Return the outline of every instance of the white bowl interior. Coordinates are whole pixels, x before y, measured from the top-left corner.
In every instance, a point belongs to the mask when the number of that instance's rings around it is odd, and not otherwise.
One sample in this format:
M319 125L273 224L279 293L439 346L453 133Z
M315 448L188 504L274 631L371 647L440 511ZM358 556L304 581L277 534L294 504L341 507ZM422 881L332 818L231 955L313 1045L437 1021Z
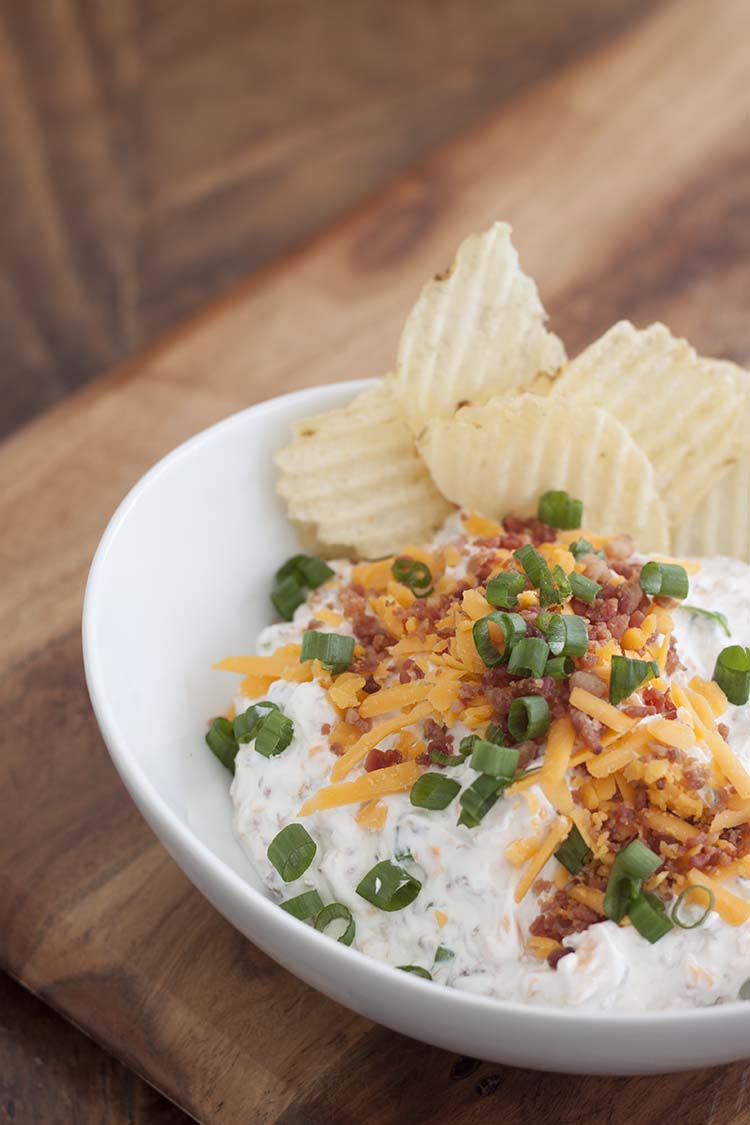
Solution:
M274 452L288 439L291 420L347 403L366 381L317 388L272 400L227 419L183 445L152 469L123 501L105 533L92 566L84 612L84 653L87 678L96 714L116 766L146 819L192 880L223 913L262 948L313 985L369 1017L439 1045L502 1062L577 1072L626 1073L674 1070L741 1058L750 1050L750 1006L734 1004L721 1008L637 1015L559 1011L499 1002L418 980L350 950L300 924L251 889L261 885L232 834L228 776L202 741L208 717L224 710L237 680L211 668L223 655L253 652L259 630L272 619L268 597L273 571L300 546L275 491Z
M232 833L227 773L202 742L208 717L225 711L238 679L211 668L223 655L253 653L259 630L273 619L268 595L274 570L300 546L275 489L274 453L289 437L289 419L300 415L293 395L256 407L255 424L248 428L246 412L232 417L183 446L153 469L135 503L130 496L115 517L116 532L103 547L99 603L106 610L87 619L87 645L96 650L97 677L106 687L109 709L131 758L176 815L215 855L257 888L261 884ZM337 406L352 399L351 384L327 387L320 409Z

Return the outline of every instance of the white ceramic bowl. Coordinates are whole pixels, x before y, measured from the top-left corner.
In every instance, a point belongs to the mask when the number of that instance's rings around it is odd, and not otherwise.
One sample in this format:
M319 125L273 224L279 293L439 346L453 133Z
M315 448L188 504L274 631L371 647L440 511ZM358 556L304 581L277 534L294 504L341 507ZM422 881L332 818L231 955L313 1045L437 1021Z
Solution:
M87 587L83 623L85 670L95 714L117 770L146 820L184 872L222 914L272 958L316 988L363 1015L413 1037L465 1054L505 1064L578 1073L655 1073L728 1062L750 1055L750 1005L738 1003L707 1009L639 1015L556 1010L499 1002L421 980L349 949L290 917L265 897L258 880L232 834L228 775L204 745L205 718L225 708L231 684L210 667L225 652L252 650L260 628L269 621L268 591L273 570L298 547L274 488L273 452L287 439L291 420L344 404L367 383L353 382L305 390L252 407L197 435L159 462L133 489L114 514L94 558Z

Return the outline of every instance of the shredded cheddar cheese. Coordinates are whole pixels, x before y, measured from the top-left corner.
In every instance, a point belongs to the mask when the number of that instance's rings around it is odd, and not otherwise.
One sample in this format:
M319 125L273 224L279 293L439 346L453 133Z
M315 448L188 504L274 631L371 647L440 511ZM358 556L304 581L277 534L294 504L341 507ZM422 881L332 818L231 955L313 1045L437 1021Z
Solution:
M409 790L424 770L416 762L409 761L363 774L353 781L330 785L321 789L304 803L299 811L298 816L305 817L317 811L360 802L373 798Z

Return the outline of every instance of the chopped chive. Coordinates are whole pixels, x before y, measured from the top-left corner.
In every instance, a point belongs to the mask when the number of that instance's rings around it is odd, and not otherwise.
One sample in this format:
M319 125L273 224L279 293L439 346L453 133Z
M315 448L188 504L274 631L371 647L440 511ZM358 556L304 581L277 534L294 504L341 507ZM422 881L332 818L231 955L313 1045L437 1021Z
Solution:
M339 943L350 946L355 936L356 926L351 911L343 904L335 902L324 907L318 914L315 924L315 928L324 933L330 925L338 920L346 923L344 930L336 939Z
M508 727L511 734L518 742L542 737L547 731L550 725L550 713L548 704L542 696L531 695L513 699L508 716Z
M651 943L654 944L673 928L673 924L661 899L655 894L645 891L641 891L631 897L627 910L631 923L638 932Z
M569 576L572 594L573 596L587 604L592 604L600 593L602 586L596 582L577 572L572 572Z
M554 854L560 863L573 875L577 874L589 860L592 854L577 827L573 825L569 834Z
M519 752L514 749L506 747L481 739L477 739L474 746L470 764L478 772L495 778L508 780L512 779L517 767Z
M454 959L455 955L454 951L441 945L437 948L434 959L435 963L439 963Z
M703 608L686 604L683 604L680 608L693 614L713 620L724 632L727 637L731 639L731 630L727 618L723 613L716 611L710 611Z
M473 623L472 632L477 652L487 667L493 667L508 660L509 655L516 644L526 633L526 623L519 614L494 611ZM492 623L501 630L504 642L503 649L498 649L492 637L490 627Z
M282 753L290 744L294 736L294 726L292 720L277 710L272 710L263 718L255 736L255 750L262 755L269 758Z
M662 857L657 855L639 840L635 839L617 854L611 869L604 899L604 914L618 923L628 911L630 899L639 893L641 880L651 876L663 863Z
M659 676L659 669L655 661L644 661L615 655L611 659L611 672L609 694L609 701L615 706L628 697L644 683Z
M581 500L571 498L567 491L561 490L550 490L540 496L538 504L538 519L552 527L564 530L576 529L581 526L583 511L583 504Z
M205 737L206 742L213 753L223 766L231 772L235 773L235 760L239 747L233 731L233 725L231 721L223 717L219 717L214 719Z
M588 636L587 623L584 618L570 614L544 613L537 618L538 627L545 632L550 651L553 656L579 656L586 653L588 646Z
M404 869L385 859L377 864L362 878L355 891L364 899L380 909L389 912L401 910L410 904L418 896L422 883Z
M559 656L548 659L544 669L543 677L550 677L555 680L561 680L570 676L575 670L575 663L568 657L562 656Z
M715 896L713 890L701 884L692 884L684 889L677 898L671 910L671 921L681 929L692 929L701 926L707 919L715 904ZM704 911L695 922L689 923L683 922L679 916L679 909L684 899L693 892L704 892L708 900Z
M281 908L296 918L303 921L313 918L323 909L324 905L320 896L316 890L310 890L284 902L280 903Z
M272 603L280 616L286 620L291 620L297 607L306 601L305 591L294 577L290 575L279 581L270 595Z
M410 801L413 806L427 809L440 810L447 808L460 791L460 783L439 773L427 772L420 776L414 784L410 793Z
M337 674L349 667L352 661L355 643L354 637L331 633L327 633L314 630L308 630L303 634L300 658L300 662L316 659L320 660L326 669Z
M407 972L425 979L432 981L432 976L428 971L420 966L414 965L401 965L396 967L401 971Z
M317 850L317 846L303 826L296 823L291 823L283 828L273 839L267 850L267 857L284 881L291 882L300 877L310 865Z
M477 827L485 815L495 804L506 786L507 782L490 776L486 774L480 774L471 785L462 792L459 800L462 808L462 812L457 823L470 828Z
M517 572L503 572L490 580L486 588L486 599L491 605L506 609L516 606L519 594L525 589L526 583L524 576Z
M430 753L430 760L434 763L446 767L461 765L471 752L470 748L463 753L460 747L458 753L448 754L442 751L433 749ZM468 740L464 739L461 744L461 746Z
M746 704L750 695L750 649L739 645L733 645L724 648L717 657L712 679L719 685L730 703L740 706Z
M640 586L644 593L650 596L661 596L682 600L688 595L689 587L689 580L686 570L680 564L663 563L654 561L650 561L642 568L640 576Z
M522 639L515 644L511 652L507 670L514 675L527 676L534 678L542 678L549 654L549 647L546 641L539 638L534 637Z
M278 705L270 701L261 701L248 707L246 711L236 716L233 722L234 737L239 744L247 744L255 738L262 723L270 711L278 709Z

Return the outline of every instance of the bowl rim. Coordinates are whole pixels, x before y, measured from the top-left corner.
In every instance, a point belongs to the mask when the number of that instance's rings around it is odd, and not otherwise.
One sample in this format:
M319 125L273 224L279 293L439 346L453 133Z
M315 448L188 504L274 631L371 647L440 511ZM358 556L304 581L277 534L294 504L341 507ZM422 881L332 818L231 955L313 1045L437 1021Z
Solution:
M128 491L111 516L94 553L86 582L82 615L82 641L85 678L95 716L111 758L132 799L164 847L163 833L152 826L164 826L197 867L218 884L225 883L232 894L245 902L279 932L286 931L290 940L326 964L326 970L335 972L336 964L346 964L355 973L364 971L375 985L392 986L397 972L399 990L412 990L414 997L442 995L444 1005L454 1005L463 1012L503 1020L518 1018L557 1023L562 1027L571 1022L597 1029L668 1025L678 1021L700 1022L703 1027L750 1017L750 1003L738 1000L699 1007L620 1011L530 1004L477 994L403 972L385 962L342 944L280 910L277 904L246 881L207 846L171 808L128 749L128 743L107 694L100 669L97 620L103 597L102 588L108 555L122 526L145 492L182 461L220 437L275 411L280 406L300 406L300 414L316 407L316 399L325 391L356 394L379 381L370 378L318 384L267 399L237 411L186 439L151 466Z

